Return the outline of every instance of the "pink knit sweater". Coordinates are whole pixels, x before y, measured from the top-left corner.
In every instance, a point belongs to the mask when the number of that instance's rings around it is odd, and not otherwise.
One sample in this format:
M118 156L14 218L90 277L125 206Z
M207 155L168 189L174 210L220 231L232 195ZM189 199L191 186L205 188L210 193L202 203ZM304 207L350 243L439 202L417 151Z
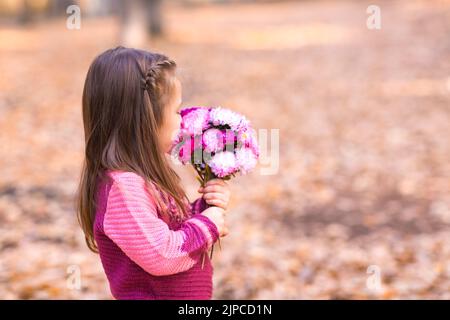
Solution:
M218 229L211 220L199 212L199 199L192 204L189 218L184 221L180 221L163 219L143 178L132 172L106 170L105 180L99 182L97 193L97 207L94 228L94 236L98 247L101 260L114 298L121 299L211 299L213 287L212 282L213 267L206 252L219 237ZM169 199L169 208L173 208L173 199ZM203 254L205 260L202 268Z

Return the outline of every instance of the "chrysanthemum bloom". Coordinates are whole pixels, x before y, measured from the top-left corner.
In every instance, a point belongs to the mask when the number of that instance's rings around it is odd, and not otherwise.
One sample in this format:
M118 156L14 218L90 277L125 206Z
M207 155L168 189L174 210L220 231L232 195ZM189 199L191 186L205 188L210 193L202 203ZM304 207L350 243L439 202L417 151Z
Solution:
M243 175L254 167L259 156L259 151L254 130L252 129L248 120L243 116L233 111L220 107L215 108L197 107L183 108L180 112L182 117L181 128L178 137L174 142L178 144L175 154L178 159L184 164L189 162L193 164L203 184L209 179L216 177L227 179L232 175L240 171Z
M210 110L210 122L215 126L229 126L233 131L237 131L241 130L248 125L248 120L243 116L235 112L228 109L225 109L221 107L217 107Z
M181 116L182 114L181 130L184 134L197 135L202 134L203 130L207 129L209 126L209 109L198 107L193 108L185 109L180 111Z
M230 175L238 171L239 167L236 162L235 156L233 152L223 151L225 152L220 152L213 155L211 159L206 163L210 166L211 170L217 177L222 178Z
M212 128L207 130L203 133L202 140L203 146L205 151L210 152L216 152L223 151L224 147L224 135L222 131L218 129L214 128Z
M259 148L256 137L256 133L254 129L248 127L244 130L240 131L237 135L238 147L242 147L249 148L253 151L257 158L259 155Z
M201 139L201 135L194 136L183 134L180 132L175 140L174 140L171 151L171 155L178 159L182 164L192 163L192 157L194 156L198 163L198 153L201 153L202 149ZM200 160L201 162L201 155Z
M236 165L239 166L239 169L242 174L245 174L256 166L257 158L257 157L251 148L242 148L237 150L235 154L236 158Z

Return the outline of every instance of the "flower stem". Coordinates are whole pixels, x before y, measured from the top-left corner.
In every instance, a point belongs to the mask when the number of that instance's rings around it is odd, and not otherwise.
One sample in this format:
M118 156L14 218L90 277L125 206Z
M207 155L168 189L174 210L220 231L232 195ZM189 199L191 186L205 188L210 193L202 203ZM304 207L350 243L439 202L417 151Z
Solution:
M216 177L215 176L211 171L211 168L206 163L205 167L204 171L203 171L193 164L193 166L195 170L198 175L197 179L200 183L202 187L205 187L206 182ZM210 259L212 259L213 255L214 247L214 243L211 248L210 255ZM202 257L202 270L203 268L205 258L205 254ZM218 238L219 248L221 251L221 246L220 237ZM207 207L210 207L210 205L206 203Z

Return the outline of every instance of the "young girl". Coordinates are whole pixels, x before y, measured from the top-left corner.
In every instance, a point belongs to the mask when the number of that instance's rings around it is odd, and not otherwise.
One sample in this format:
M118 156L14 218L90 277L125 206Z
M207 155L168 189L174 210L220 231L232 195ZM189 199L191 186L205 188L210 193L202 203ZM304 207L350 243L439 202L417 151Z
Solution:
M104 52L94 60L87 73L82 100L86 148L83 169L78 192L78 218L84 232L88 248L99 253L114 299L211 299L213 266L206 253L218 238L227 235L224 217L230 194L227 184L218 178L210 181L198 191L204 195L191 204L180 184L180 178L170 166L168 156L173 132L178 128L180 119L178 112L181 102L181 85L175 74L176 63L163 55L139 50L120 47ZM202 198L212 206L200 212Z

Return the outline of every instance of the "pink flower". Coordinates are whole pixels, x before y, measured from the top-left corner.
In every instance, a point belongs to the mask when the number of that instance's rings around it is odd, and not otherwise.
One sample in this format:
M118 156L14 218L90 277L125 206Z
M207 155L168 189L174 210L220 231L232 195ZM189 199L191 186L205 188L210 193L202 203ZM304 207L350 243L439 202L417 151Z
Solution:
M179 155L178 153L179 159L183 164L189 163L191 160L192 151L189 145L190 144L184 144L179 150Z
M217 153L209 160L207 164L211 167L211 170L217 177L222 178L227 176L238 171L239 167L237 166L235 156L233 152L224 151Z
M200 134L209 127L209 108L195 107L193 108L186 108L181 110L180 113L182 116L181 126L181 130L185 133L192 135Z
M233 130L227 129L223 131L223 139L225 146L225 151L230 151L234 152L236 143L237 141L237 135Z
M223 132L218 129L213 128L206 130L203 134L203 140L202 140L205 151L210 152L215 152L222 151L224 147L224 141Z
M245 174L248 172L256 166L257 158L255 154L252 149L246 148L241 148L236 151L236 165L239 166L241 174Z
M244 174L255 167L259 154L259 149L255 132L251 127L249 122L244 116L225 108L219 107L214 108L200 107L189 107L181 110L180 112L182 119L180 131L177 137L174 141L175 146L172 154L184 164L189 163L194 165L201 179L210 179L205 174L207 171L206 165L209 165L211 171L217 178L225 178L238 172Z
M215 126L220 126L218 125L224 126L228 125L233 131L237 131L241 130L246 127L249 123L247 119L243 116L231 110L220 107L217 107L210 110L210 122Z
M180 132L175 141L171 151L172 156L178 159L183 164L191 163L193 153L197 151L201 151L201 136L192 136L183 134ZM201 154L198 156L201 157ZM196 161L196 159L193 160Z
M180 110L180 115L183 117L189 113L189 112L199 109L203 108L201 107L186 107L188 108L184 108Z
M248 127L244 130L240 131L237 135L238 147L243 147L252 149L252 150L257 157L259 156L259 149L256 137L256 133L254 129Z

